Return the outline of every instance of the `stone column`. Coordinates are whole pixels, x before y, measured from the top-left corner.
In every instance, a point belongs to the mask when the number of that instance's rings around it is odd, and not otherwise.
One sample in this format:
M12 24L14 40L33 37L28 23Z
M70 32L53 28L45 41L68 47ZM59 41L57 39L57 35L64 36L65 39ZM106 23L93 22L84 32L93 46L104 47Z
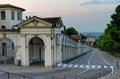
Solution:
M29 66L28 62L26 49L25 40L25 35L21 35L21 65L24 66Z
M54 60L53 65L56 66L57 60L56 56L57 58L56 46L56 34L54 34L53 43L53 54L54 52L53 56L54 54L53 58L53 62Z
M57 53L57 63L62 63L62 51L61 53L62 47L62 37L59 33L58 38L58 43L57 50L59 50L55 53Z
M45 45L45 67L52 67L53 63L52 65L52 59L53 55L52 57L51 46L51 39L48 35L46 38L47 42L46 44L48 45Z
M78 43L77 54L78 55L80 55L80 40Z

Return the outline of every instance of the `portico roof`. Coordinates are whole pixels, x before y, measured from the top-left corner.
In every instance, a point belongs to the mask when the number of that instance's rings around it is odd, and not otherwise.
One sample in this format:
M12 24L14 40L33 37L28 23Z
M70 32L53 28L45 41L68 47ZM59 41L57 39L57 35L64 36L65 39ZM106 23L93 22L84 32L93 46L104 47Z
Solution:
M17 24L17 26L21 27L26 26L24 25L31 23L29 22L33 22L37 21L39 23L40 21L42 26L44 24L50 27L59 27L63 26L63 21L62 23L61 17L56 17L42 18L38 17L34 16L32 17L21 22L22 23Z
M56 25L56 24L60 19L61 21L61 17L50 17L48 18L40 18L43 20L47 22L52 23L52 25Z

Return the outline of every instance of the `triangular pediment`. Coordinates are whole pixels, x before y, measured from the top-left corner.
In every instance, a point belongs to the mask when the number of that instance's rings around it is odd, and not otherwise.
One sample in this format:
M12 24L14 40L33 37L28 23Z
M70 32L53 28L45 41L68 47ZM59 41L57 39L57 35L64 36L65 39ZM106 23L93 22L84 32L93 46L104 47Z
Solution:
M23 28L41 28L52 27L52 24L48 22L44 21L40 18L36 17L33 17L29 19L24 21L19 24L18 23L18 27Z

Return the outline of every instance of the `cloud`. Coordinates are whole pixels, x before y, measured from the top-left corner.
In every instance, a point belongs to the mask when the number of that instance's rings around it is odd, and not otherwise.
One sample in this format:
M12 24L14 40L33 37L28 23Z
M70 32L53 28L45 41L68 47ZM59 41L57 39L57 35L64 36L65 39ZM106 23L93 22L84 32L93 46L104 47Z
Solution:
M87 1L83 3L80 4L82 5L93 5L106 4L116 4L120 3L120 0L90 0L92 1Z

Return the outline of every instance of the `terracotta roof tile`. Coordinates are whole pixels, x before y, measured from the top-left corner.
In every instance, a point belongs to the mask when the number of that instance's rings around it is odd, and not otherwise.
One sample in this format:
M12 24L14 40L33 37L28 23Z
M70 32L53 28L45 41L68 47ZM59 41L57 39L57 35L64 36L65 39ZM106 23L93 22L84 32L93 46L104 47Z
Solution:
M25 22L31 19L32 18L37 18L49 23L53 25L53 26L57 26L56 25L59 21L61 18L62 17L52 17L46 18L42 18L35 16L32 17L25 20L22 20L22 22L18 24L17 25L21 24L23 22Z
M53 25L57 25L56 24L59 20L60 19L62 18L60 17L52 17L48 18L40 18L45 21L53 24Z
M81 36L79 35L71 35L72 38L77 40L81 40Z

